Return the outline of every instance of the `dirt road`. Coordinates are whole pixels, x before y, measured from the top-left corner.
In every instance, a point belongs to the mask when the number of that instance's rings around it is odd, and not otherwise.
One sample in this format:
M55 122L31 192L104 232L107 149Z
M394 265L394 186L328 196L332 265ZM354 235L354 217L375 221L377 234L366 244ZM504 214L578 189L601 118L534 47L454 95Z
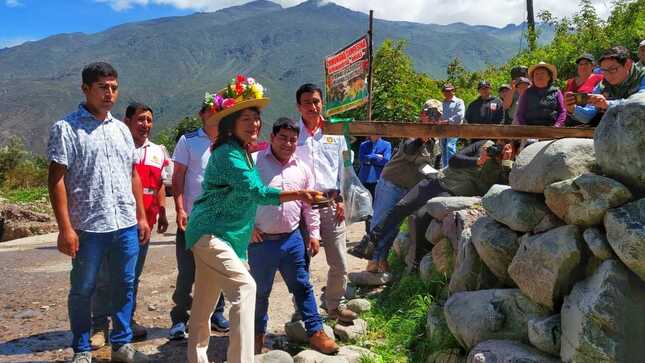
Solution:
M69 344L71 339L67 309L67 296L69 285L70 258L58 252L56 248L56 234L48 234L0 244L0 362L60 362L70 360L72 353ZM150 355L155 362L185 362L185 342L172 342L165 338L170 324L169 312L172 305L171 296L176 279L174 211L168 218L173 221L169 229L170 233L153 234L141 282L136 317L138 322L149 328L147 340L135 343L137 347ZM282 278L277 274L270 302L270 312L269 331L277 335L276 341L280 341L284 325L290 318L292 312L290 296ZM323 248L320 254L312 259L311 270L312 279L318 299L326 280L327 269ZM213 336L211 340L211 357L216 362L221 362L224 358L227 341L226 336ZM348 240L352 243L359 241L364 231L363 223L349 227ZM103 348L94 354L95 362L109 361L109 348ZM350 271L358 271L364 266L364 262L349 256ZM173 211L172 198L167 198L168 212Z

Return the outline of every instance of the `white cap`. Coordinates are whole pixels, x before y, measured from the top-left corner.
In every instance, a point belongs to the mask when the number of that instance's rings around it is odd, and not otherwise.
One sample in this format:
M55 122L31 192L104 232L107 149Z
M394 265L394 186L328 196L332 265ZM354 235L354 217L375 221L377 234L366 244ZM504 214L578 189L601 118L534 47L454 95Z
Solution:
M639 49L641 47L644 47L645 45L645 40L642 40L639 45Z

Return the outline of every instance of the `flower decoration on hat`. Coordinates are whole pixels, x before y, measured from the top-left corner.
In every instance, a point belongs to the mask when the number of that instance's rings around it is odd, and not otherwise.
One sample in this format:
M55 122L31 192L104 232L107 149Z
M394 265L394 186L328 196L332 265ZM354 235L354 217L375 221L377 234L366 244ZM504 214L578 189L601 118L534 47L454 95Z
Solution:
M238 104L245 101L264 98L264 87L253 78L238 74L235 78L231 80L225 88L219 92L215 93L206 92L204 98L203 104L210 107L212 112L216 113L226 109L232 108Z

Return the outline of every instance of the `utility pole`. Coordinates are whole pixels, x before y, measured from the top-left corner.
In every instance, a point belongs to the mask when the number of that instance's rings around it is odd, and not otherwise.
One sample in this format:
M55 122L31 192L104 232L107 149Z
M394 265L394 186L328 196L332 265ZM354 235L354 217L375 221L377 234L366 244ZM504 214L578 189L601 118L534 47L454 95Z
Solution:
M528 34L528 42L529 50L531 51L535 50L536 46L537 35L535 27L535 20L534 15L533 0L526 0L527 8L527 12Z
M368 82L368 102L367 115L368 121L372 121L372 94L373 72L373 65L372 67L373 59L373 15L374 11L370 9L369 16L369 25L368 29L369 47L369 54L368 59L369 59Z

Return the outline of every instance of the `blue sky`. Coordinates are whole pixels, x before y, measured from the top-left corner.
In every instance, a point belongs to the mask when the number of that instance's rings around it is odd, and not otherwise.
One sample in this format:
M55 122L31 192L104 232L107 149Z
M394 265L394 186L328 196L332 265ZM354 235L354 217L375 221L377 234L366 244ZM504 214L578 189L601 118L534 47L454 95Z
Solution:
M199 11L214 11L231 6L245 3L251 0L0 0L0 48L19 44L25 41L41 39L54 34L74 32L95 33L119 24L168 16L186 15ZM331 0L338 4L354 10L366 12L370 9L374 9L376 18L392 20L402 20L426 23L448 24L454 22L489 25L501 27L511 23L519 23L525 19L525 0L361 0ZM536 12L542 9L548 10L557 16L569 16L578 8L578 0L534 0ZM610 10L610 0L591 0L601 17L606 17ZM272 0L286 7L296 5L305 0ZM324 3L329 0L319 0Z

